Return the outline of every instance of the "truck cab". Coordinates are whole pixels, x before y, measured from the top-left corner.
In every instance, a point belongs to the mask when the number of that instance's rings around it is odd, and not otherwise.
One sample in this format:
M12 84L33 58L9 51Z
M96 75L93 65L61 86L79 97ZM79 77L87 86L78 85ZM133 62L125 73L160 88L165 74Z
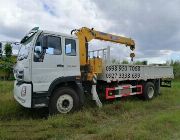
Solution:
M14 69L14 73L16 80L14 84L14 96L17 101L23 106L28 108L47 107L49 106L49 100L53 93L58 89L60 84L66 85L67 88L70 84L72 86L72 90L77 90L82 91L82 89L79 77L80 77L79 51L79 43L77 37L71 35L67 35L54 32L46 31L42 31L37 28L33 28L21 41L21 46L18 54L17 63ZM64 108L60 108L62 113L68 111L68 105L72 104L72 98L67 95L60 99L60 104L68 104Z

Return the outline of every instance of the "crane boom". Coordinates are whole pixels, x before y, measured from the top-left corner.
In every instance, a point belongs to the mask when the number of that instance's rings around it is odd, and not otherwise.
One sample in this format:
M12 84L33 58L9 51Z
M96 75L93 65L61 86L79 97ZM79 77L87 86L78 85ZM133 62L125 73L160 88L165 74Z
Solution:
M88 58L88 42L94 39L95 39L101 40L108 41L116 43L123 44L130 47L131 50L134 50L135 48L135 44L134 40L133 40L130 38L120 36L111 34L98 31L94 30L95 29L90 29L86 27L83 27L77 30L76 29L71 31L71 33L75 31L75 33L77 36L79 40L80 52L80 62L81 66L83 66L87 64Z

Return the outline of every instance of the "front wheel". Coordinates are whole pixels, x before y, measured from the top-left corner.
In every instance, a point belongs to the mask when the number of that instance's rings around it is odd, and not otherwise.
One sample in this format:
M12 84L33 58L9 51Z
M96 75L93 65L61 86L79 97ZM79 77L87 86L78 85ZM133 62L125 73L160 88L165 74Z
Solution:
M79 99L77 94L73 89L66 87L64 88L60 88L56 90L55 91L51 98L50 99L49 108L49 112L52 116L52 114L56 114L60 113L64 114L68 113L73 112L78 109L79 105Z

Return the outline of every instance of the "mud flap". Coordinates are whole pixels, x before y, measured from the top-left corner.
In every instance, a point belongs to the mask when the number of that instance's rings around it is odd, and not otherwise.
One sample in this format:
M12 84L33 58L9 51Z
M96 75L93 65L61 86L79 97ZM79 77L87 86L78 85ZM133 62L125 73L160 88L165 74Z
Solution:
M160 86L163 87L167 87L171 88L171 80L161 80L160 82Z

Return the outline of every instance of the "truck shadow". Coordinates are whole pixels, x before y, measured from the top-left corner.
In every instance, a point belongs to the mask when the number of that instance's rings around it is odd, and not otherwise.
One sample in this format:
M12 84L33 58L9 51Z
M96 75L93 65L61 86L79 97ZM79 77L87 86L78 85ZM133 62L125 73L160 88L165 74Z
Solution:
M28 119L47 119L49 115L48 110L48 108L35 109L31 109L25 108L20 105L17 103L18 104L14 103L16 104L13 109L14 110L7 110L7 112L6 112L2 114L1 113L0 120L3 121L19 120Z

